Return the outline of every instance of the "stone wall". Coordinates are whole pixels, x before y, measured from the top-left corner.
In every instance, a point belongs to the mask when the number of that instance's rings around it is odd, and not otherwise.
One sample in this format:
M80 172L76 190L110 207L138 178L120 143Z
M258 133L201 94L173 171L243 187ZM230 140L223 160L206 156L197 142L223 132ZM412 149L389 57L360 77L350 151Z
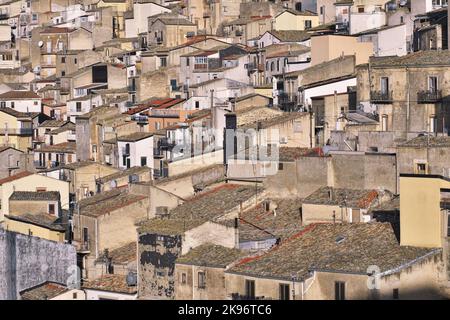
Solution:
M68 267L76 265L76 251L74 246L67 244L59 243L35 237L14 233L0 229L0 300L10 299L11 300L18 299L20 291L40 284L47 281L51 281L66 284L71 271Z

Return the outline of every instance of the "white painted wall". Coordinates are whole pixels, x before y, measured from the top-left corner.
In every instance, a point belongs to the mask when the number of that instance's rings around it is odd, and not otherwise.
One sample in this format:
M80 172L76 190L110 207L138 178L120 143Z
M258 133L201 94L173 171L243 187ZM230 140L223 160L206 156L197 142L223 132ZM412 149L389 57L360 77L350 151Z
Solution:
M14 99L5 101L6 103L6 107L8 107L20 112L41 112L41 99Z
M123 163L123 152L126 145L128 142L130 145L130 156L129 154L130 162L130 167L141 166L141 157L147 157L147 167L153 168L153 136L134 142L118 141L119 155L119 167L123 169L127 168L126 164Z
M314 97L332 94L336 91L338 94L341 93L347 92L347 86L356 86L357 82L356 83L356 77L349 79L340 81L324 85L311 88L305 89L304 94L305 101L307 105L311 105L311 98Z

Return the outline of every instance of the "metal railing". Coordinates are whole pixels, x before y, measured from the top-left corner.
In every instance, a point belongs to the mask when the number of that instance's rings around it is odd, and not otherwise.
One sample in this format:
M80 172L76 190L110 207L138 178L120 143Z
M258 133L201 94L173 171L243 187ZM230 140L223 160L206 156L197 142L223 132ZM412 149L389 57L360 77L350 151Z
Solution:
M417 97L418 103L434 103L438 102L442 100L442 92L441 90L437 90L431 91L432 90L428 90L426 91L420 91L417 93Z
M0 135L10 134L15 135L32 135L33 133L33 129L31 128L7 128L9 129L4 128L0 128Z
M388 92L380 91L371 91L370 94L370 98L371 102L376 103L392 103L393 99L393 91L386 91Z

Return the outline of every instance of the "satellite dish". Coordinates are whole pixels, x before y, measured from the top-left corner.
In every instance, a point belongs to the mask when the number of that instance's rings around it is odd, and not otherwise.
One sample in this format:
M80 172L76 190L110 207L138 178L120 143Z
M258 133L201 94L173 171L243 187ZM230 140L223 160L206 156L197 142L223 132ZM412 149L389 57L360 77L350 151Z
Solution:
M43 41L39 41L38 44L39 47L42 48L44 44L44 42Z
M128 275L127 273L126 281L128 286L136 286L137 284L137 274L134 272L133 271L129 271Z

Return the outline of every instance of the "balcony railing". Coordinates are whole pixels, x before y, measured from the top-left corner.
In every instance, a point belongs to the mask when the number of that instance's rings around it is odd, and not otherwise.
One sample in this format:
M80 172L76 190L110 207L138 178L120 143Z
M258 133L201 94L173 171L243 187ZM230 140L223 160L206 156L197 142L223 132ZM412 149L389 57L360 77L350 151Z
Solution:
M129 85L128 88L128 92L136 92L136 85Z
M17 128L15 129L11 128L5 129L7 128L0 128L0 135L10 134L13 135L32 135L33 133L33 129L31 128Z
M161 149L164 150L172 149L175 145L175 142L171 141L170 140L166 138L163 138L159 140L158 144Z
M162 151L163 150L161 150L158 148L154 148L153 153L154 158L162 158L164 155Z
M372 103L377 103L381 104L382 103L386 103L388 104L393 102L393 92L391 91L384 92L382 91L371 91L370 94L370 99Z
M231 299L234 300L270 300L269 298L262 296L252 296L242 295L238 293L232 293L231 295Z
M442 91L440 90L433 91L427 90L429 91L422 91L418 92L417 97L418 103L436 103L441 101L442 99Z
M134 115L131 117L132 121L136 121L139 124L144 124L148 123L148 118L149 117L145 116Z
M33 160L34 167L37 168L45 168L46 166L45 162L40 162L42 161L35 160L34 162Z

